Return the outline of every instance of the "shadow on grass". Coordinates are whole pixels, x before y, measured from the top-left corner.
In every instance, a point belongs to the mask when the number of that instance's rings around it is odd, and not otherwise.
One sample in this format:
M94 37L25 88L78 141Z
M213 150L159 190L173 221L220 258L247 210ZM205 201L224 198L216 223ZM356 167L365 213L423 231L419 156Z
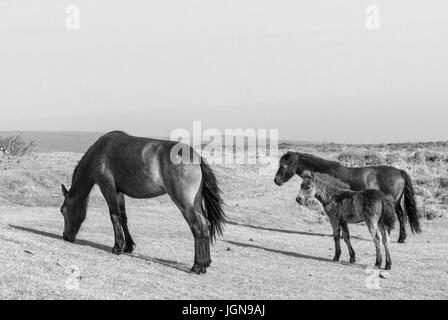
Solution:
M332 259L314 256L299 253L269 248L264 247L251 244L243 243L235 241L227 240L223 241L229 244L246 248L252 248L259 249L270 252L280 254L297 258L313 260L323 262L328 262L341 264L343 265L356 267L365 268L367 267L367 265L361 264L355 263L357 264L352 264L348 262L343 261L335 262Z
M330 237L333 235L329 234L317 233L301 231L294 230L290 230L271 228L259 226L250 225L248 224L238 223L234 221L227 221L228 224L237 226L250 228L252 229L268 231L275 232L290 234L295 234L311 236ZM366 241L372 241L370 240L356 236L351 236L351 239L354 239Z
M134 258L140 259L149 262L157 263L158 264L176 269L183 272L190 273L190 268L186 265L175 261L145 256L137 254L128 254L124 253L124 255ZM52 233L45 231L30 228L21 226L13 225L10 224L9 227L22 231L31 233L43 236L54 239L63 240L62 236L57 234ZM111 247L93 242L81 239L77 239L75 243L76 245L87 246L110 253L111 251Z

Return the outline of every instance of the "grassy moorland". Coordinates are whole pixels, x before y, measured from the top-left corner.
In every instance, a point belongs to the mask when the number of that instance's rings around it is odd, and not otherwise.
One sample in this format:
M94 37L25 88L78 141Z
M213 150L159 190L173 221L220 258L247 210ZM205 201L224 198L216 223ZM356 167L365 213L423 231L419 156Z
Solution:
M424 144L396 144L390 145L280 144L280 154L290 149L311 153L349 165L388 164L407 170L413 178L423 225L423 233L419 235L408 234L407 244L396 244L397 230L392 233L392 249L393 268L388 277L381 279L381 290L373 290L366 287L366 268L374 263L374 247L364 224L351 226L353 245L358 257L356 265L349 265L347 252L344 245L340 264L332 262L333 248L330 226L319 213L297 205L294 200L301 180L296 176L281 188L272 183L277 167L275 162L253 165L213 165L221 184L227 206L225 210L230 221L225 230L224 237L218 240L212 251L213 263L206 276L198 276L188 273L193 257L192 237L181 215L167 196L146 200L127 199L130 229L138 248L132 255L113 256L109 252L113 243L113 233L106 205L96 187L92 195L88 215L75 244L65 243L61 239L63 221L58 209L61 203L60 183L69 185L72 171L82 154L65 152L38 153L17 157L0 155L0 253L3 267L0 271L0 298L78 299L99 298L115 299L156 298L193 298L294 299L309 298L356 299L447 298L448 272L445 267L448 254L448 199L446 191L448 186L448 143L428 143ZM67 288L66 283L69 271L73 266L79 269L79 289Z

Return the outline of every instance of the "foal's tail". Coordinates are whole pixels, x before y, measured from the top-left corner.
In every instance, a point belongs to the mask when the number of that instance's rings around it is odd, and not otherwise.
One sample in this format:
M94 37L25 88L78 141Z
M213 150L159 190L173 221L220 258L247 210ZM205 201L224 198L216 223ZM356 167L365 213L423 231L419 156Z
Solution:
M203 210L206 212L206 216L210 223L210 236L212 244L216 238L216 234L222 235L224 225L227 221L222 207L224 203L221 197L221 191L218 185L216 177L211 168L207 163L203 157L200 164L202 173L203 181L202 191L204 206Z
M419 221L419 216L416 204L414 190L411 178L406 171L400 170L403 177L405 181L404 196L404 200L405 210L408 217L410 226L413 233L420 233L422 230Z
M388 228L389 233L394 227L396 219L396 215L395 212L394 207L391 201L384 196L382 198L382 212L381 216L379 220L379 224Z

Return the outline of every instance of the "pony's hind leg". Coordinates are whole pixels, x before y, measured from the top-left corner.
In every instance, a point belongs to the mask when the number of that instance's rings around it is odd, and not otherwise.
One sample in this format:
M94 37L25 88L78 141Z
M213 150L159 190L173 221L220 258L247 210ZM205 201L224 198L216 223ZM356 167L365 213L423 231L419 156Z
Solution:
M343 221L341 223L342 231L342 235L345 242L347 246L349 252L350 258L350 263L354 263L356 261L355 256L355 252L351 244L350 239L350 235L347 222Z
M191 270L197 274L206 273L206 268L210 266L211 262L210 253L210 239L208 222L201 210L194 209L194 205L180 211L182 211L184 217L189 225L191 230L194 237L195 247L195 257L194 264Z
M401 205L401 196L397 201L395 205L395 211L397 215L397 217L399 221L399 228L400 226L399 234L398 243L405 243L406 236L405 221L405 215L403 209Z
M381 234L382 232L382 239L385 250L386 259L385 270L390 270L392 264L390 252L390 236L389 232L386 228L382 227Z
M129 231L127 222L128 222L125 204L125 198L123 194L122 193L118 193L118 203L119 209L120 223L122 227L125 237L125 244L123 250L123 252L128 253L132 253L136 244L134 242Z

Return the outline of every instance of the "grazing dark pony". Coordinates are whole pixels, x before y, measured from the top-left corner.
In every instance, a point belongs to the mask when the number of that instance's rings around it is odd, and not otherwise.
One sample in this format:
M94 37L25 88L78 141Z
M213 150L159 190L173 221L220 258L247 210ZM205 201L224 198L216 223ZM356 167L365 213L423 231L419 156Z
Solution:
M404 195L404 204L412 233L420 233L421 230L412 181L406 171L395 168L391 166L371 166L355 168L346 167L337 162L326 160L310 154L294 152L289 151L281 157L279 167L274 180L276 184L280 186L291 178L295 173L302 177L302 173L307 170L314 172L324 173L339 179L348 185L351 190L358 191L369 189L376 189L382 191L394 205L397 216L400 224L399 243L404 243L406 238L405 221L404 211L401 205L401 200Z
M314 173L306 171L301 174L303 179L300 192L296 199L299 204L304 204L309 197L315 197L321 202L332 226L335 245L335 255L332 261L339 261L341 253L340 240L342 228L342 236L348 248L350 256L350 262L355 263L355 253L350 241L350 236L348 227L348 223L358 223L364 221L366 224L375 244L376 250L376 259L375 266L380 268L382 263L382 256L381 241L385 247L386 260L385 269L390 270L392 264L389 247L390 231L394 227L395 219L395 215L393 205L381 191L374 189L369 189L361 191L354 191L350 190L348 185L337 179L328 175L319 173Z
M61 209L64 219L63 240L74 242L77 234L86 216L88 198L93 186L97 184L108 204L115 237L115 243L112 250L113 254L132 253L135 244L128 229L124 195L136 198L150 198L162 195L167 193L185 218L194 236L195 248L195 258L192 271L198 274L204 273L211 263L210 252L210 243L214 241L216 234L222 235L223 225L226 221L222 206L221 192L218 186L216 177L207 163L191 147L170 141L136 137L115 131L108 133L101 137L90 147L74 170L70 191L62 184L62 191L65 199ZM181 153L186 150L190 157L200 161L179 161L186 158Z

